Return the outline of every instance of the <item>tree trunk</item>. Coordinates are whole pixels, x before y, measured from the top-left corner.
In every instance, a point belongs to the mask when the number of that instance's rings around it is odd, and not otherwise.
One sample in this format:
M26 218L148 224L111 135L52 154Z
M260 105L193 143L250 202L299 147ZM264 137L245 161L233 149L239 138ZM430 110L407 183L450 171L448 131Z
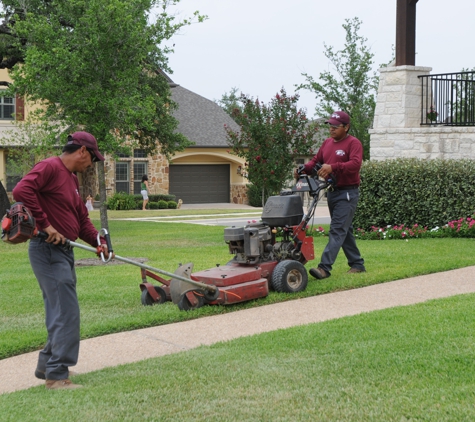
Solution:
M100 215L101 227L109 231L106 200L107 200L106 193L106 184L105 177L104 162L102 161L97 162L98 178L99 185L100 207Z

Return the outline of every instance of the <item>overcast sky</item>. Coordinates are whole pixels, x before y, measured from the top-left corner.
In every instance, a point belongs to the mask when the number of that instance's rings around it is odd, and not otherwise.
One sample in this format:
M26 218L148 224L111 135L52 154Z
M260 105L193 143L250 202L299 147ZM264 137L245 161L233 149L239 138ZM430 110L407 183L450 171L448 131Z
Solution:
M196 9L210 18L203 23L198 23L185 28L173 38L175 52L170 56L170 65L173 71L171 78L180 85L211 100L216 100L235 86L242 92L267 103L283 86L289 94L295 92L295 85L304 82L303 73L307 73L317 79L321 71L333 69L324 55L324 43L338 50L343 48L346 33L342 26L346 19L357 17L363 22L359 34L367 39L367 44L374 54L375 68L391 59L395 44L396 0L339 0L332 2L313 0L181 0L179 4L168 10L182 18L190 16ZM475 55L473 51L473 20L475 16L475 0L420 0L417 4L416 65L432 67L432 73L447 73L460 71L464 68L475 68ZM300 91L299 107L305 107L309 116L313 117L316 101L310 92Z

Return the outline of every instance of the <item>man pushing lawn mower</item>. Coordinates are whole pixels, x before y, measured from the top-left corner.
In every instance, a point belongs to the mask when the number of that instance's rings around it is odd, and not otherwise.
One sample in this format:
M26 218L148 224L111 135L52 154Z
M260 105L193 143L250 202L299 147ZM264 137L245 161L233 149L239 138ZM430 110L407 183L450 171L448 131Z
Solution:
M315 168L319 168L317 175L325 179L334 174L338 182L335 187L328 189L327 200L331 218L329 237L329 241L323 252L318 267L310 269L310 274L317 279L324 279L330 276L332 268L341 247L350 267L349 273L356 273L365 272L364 260L361 256L354 237L352 222L359 199L360 172L363 156L363 148L360 141L348 133L350 129L350 117L344 111L335 111L326 122L330 129L330 137L326 139L313 159L299 169L296 173L305 173L310 175L315 172ZM316 166L317 162L321 166Z
M76 365L78 360L80 337L80 316L76 288L76 276L74 266L74 254L71 248L63 247L67 239L75 240L79 238L93 246L97 246L98 232L90 220L87 209L79 194L79 184L75 172L83 172L97 161L104 161L104 157L100 154L95 137L88 132L76 132L70 136L59 157L50 157L36 164L33 168L14 188L13 195L16 201L20 201L30 210L39 230L45 233L45 238L32 237L29 244L29 259L43 295L45 310L45 318L48 335L46 345L39 355L35 376L45 380L46 389L74 389L82 386L71 383L69 367ZM101 238L103 256L109 257L105 239Z

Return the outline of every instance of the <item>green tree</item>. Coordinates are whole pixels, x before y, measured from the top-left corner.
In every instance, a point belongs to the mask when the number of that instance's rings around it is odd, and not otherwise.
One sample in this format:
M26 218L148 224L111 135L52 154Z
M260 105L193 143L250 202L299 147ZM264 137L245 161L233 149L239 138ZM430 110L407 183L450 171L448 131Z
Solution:
M262 205L264 205L266 196L278 193L292 176L294 165L294 157L313 154L313 150L315 142L314 138L317 128L309 123L305 113L302 109L297 109L298 95L288 96L283 88L267 105L257 99L241 94L239 101L241 107L234 109L233 117L240 126L240 131L234 131L227 127L227 137L233 153L246 160L246 168L242 170L247 173L248 180L262 191Z
M239 102L238 89L237 87L232 87L229 93L225 92L222 96L220 100L215 100L216 103L221 106L226 113L234 119L235 119L235 115L234 110L237 109L241 109L241 106Z
M474 81L475 68L470 69L468 68L463 68L459 74L455 76L458 82L454 82L452 86L452 99L451 116L449 119L452 124L465 124L468 122L473 124L475 121L475 79Z
M299 85L297 89L306 89L313 92L318 102L315 110L317 116L326 118L335 110L341 110L347 112L351 118L351 133L359 139L363 145L365 159L369 159L370 149L370 138L368 130L372 127L379 79L373 68L373 54L367 44L367 39L358 34L362 23L357 17L351 20L345 19L346 23L342 25L346 32L346 41L342 50L337 51L331 46L324 44L325 50L325 55L330 61L334 67L334 72L326 71L320 73L318 82L308 74L302 74L306 79L305 83Z
M175 132L178 123L171 113L177 106L171 99L169 85L161 70L169 71L167 56L172 50L162 45L191 20L178 21L167 13L167 7L180 0L33 0L29 2L14 0L3 2L9 24L8 42L13 52L20 52L20 58L11 71L13 82L11 92L25 96L26 101L42 104L36 116L42 122L59 122L49 139L50 144L63 143L67 134L80 128L94 134L102 151L114 154L128 142L132 147L144 149L149 155L158 152L169 158L174 152L182 150L191 144L184 136ZM97 163L101 198L101 224L107 227L104 163ZM161 10L152 23L151 16L153 7ZM194 17L198 20L205 19L196 12Z

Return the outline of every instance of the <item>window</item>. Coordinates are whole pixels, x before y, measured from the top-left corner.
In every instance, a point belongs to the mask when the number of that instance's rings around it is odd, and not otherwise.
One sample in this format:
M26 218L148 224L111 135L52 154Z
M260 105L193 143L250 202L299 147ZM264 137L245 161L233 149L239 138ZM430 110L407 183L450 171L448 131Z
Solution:
M143 175L147 174L147 167L148 163L147 159L147 155L143 149L134 149L133 154L133 158L124 154L117 154L122 158L129 158L129 161L120 161L116 163L116 192L130 193L132 177L131 176L131 172L133 169L133 194L140 194L141 188L141 180Z
M116 162L116 192L129 193L129 173L130 175L129 168L129 162Z
M144 150L142 149L134 149L134 158L147 158L147 156Z
M134 194L140 194L141 188L141 184L142 176L146 174L147 174L147 162L134 162L133 169L134 167Z
M14 97L1 96L0 99L0 119L3 120L14 120L15 108L15 101Z

